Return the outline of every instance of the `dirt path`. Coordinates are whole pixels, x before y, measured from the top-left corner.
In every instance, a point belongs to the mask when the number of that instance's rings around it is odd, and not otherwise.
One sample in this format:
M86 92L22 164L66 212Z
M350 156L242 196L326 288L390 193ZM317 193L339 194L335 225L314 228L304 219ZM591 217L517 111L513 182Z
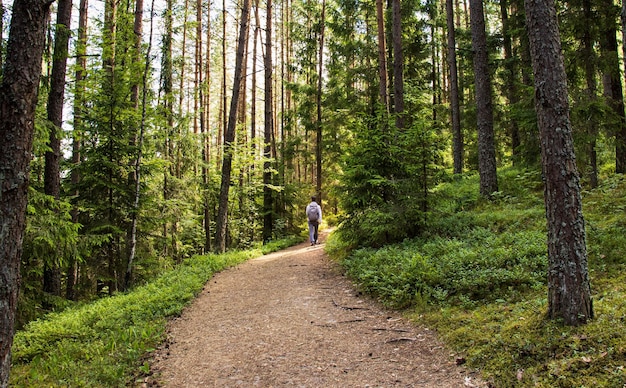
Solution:
M422 387L469 387L480 386L478 378L455 364L453 355L441 345L430 330L413 327L397 313L383 309L377 303L359 294L323 252L323 245L311 246L304 244L253 260L216 275L190 307L169 325L167 342L156 352L152 365L151 386L184 387Z

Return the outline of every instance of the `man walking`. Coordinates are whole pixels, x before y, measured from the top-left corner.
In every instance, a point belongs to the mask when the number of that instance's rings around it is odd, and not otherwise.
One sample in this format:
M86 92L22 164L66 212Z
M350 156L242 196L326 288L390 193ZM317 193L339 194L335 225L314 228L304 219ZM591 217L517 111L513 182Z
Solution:
M318 227L322 220L322 213L321 208L316 201L316 196L311 196L311 202L307 205L306 209L307 221L308 219L309 235L310 241L312 246L318 243Z

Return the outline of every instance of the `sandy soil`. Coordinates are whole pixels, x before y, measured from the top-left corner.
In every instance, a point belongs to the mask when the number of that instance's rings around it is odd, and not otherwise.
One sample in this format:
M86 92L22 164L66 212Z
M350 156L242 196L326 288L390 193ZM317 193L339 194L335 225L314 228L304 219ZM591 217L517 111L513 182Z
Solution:
M387 310L371 299L360 294L340 272L340 268L324 254L323 245L301 245L253 260L218 274L208 283L203 291L181 316L170 323L166 342L155 352L151 365L152 374L143 386L172 387L470 387L485 386L478 377L455 363L455 355L443 347L432 330L412 325L397 312Z

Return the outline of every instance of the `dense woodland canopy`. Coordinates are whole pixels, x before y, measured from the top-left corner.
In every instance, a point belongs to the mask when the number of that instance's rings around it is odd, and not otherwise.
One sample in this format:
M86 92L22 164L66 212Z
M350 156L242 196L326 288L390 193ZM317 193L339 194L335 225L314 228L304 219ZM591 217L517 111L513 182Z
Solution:
M124 290L197 253L235 249L297 233L304 223L303 208L312 193L321 198L327 222L339 222L352 246L378 246L416 236L426 225L436 200L430 189L461 174L480 173L480 193L487 198L498 192L497 167L516 165L541 170L541 144L535 102L545 96L536 94L532 56L544 52L529 37L524 3L518 0L487 1L379 0L252 0L230 1L59 0L53 6L47 33L37 109L26 226L21 264L22 288L19 323L68 300L83 300ZM574 186L578 186L577 169L582 187L596 187L600 176L626 171L626 131L623 85L620 8L610 0L558 1L556 13L560 33L563 73L567 77L565 109L570 112L565 132L571 133L576 157L570 159ZM2 61L6 61L6 41L12 5L5 3L2 9Z

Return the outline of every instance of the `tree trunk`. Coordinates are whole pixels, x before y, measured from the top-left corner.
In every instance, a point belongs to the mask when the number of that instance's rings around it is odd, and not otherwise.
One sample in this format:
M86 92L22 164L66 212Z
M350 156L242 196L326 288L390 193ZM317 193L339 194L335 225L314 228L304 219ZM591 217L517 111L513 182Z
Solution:
M88 0L80 0L79 11L79 22L76 47L77 67L75 75L74 102L73 106L74 112L74 123L73 127L71 183L74 197L78 197L79 193L78 188L80 181L80 175L78 169L81 159L81 151L82 135L84 127L84 120L86 100L85 93L85 84L87 60L86 55L88 15ZM75 257L72 256L68 266L66 284L66 298L70 300L76 300L75 286L78 278L78 264ZM78 223L78 206L74 205L72 209L72 222Z
M488 65L488 49L482 0L470 0L470 18L472 38L472 46L474 53L475 86L478 136L478 149L480 184L480 194L485 197L489 197L498 190L493 123L493 114L490 75Z
M270 158L271 158L271 150L272 134L274 125L273 116L273 89L272 85L273 71L273 66L272 55L273 51L272 44L272 0L267 0L266 19L266 35L264 63L265 79L265 103L264 107L265 111L264 122L264 163L263 182L264 186L263 191L263 215L264 217L262 238L264 243L271 240L273 228L273 197L271 188L272 178Z
M323 177L322 174L322 161L323 135L322 116L322 97L323 75L323 59L325 31L325 17L326 1L324 0L322 2L320 39L318 65L317 90L316 103L317 107L316 134L316 184L317 202L322 206L323 197L322 188Z
M387 76L388 69L387 68L385 30L383 0L376 0L377 18L378 47L379 65L379 90L380 102L383 106L386 112L389 113L388 85Z
M4 50L4 22L5 8L4 4L2 0L0 0L0 78L2 75L2 71L4 63L4 54L3 56Z
M0 91L0 223L0 276L2 280L0 287L0 387L7 387L11 363L11 348L13 340L16 308L20 284L20 266L29 180L29 166L32 153L35 113L47 22L49 17L51 1L33 0L14 0L7 50L7 54Z
M107 36L103 43L103 49L102 54L103 60L103 64L106 74L106 81L105 92L110 101L107 106L109 132L108 136L112 137L116 136L116 110L115 108L117 104L115 91L116 85L115 71L116 63L116 45L117 23L118 4L117 0L105 0L104 25L104 30ZM119 255L118 253L117 238L107 243L108 275L109 276L108 285L109 294L112 295L117 289L118 284L117 259ZM113 159L114 151L114 142L109 140L109 157L107 170L108 184L108 198L107 221L109 225L115 225L114 212L114 193L113 182L114 170L112 166L118 161Z
M209 207L208 192L208 185L209 181L208 176L208 168L210 160L210 141L208 128L210 128L210 102L211 98L210 90L211 70L209 57L211 59L211 2L207 2L206 52L206 70L205 83L206 91L203 104L205 127L205 131L202 135L202 145L203 165L202 174L204 193L204 220L205 242L205 251L209 253L212 249L211 216Z
M404 128L404 100L403 95L404 91L403 78L403 57L402 42L401 7L400 0L392 0L392 16L393 58L393 76L394 98L394 112L396 115L396 126L399 130Z
M146 109L148 86L148 75L150 67L150 57L152 45L153 23L154 18L150 17L150 30L149 43L145 58L145 66L142 76L142 80L141 121L139 125L139 136L137 141L133 141L137 147L137 152L134 164L134 170L131 174L133 177L133 206L131 212L131 222L129 244L129 255L124 280L124 289L128 289L131 284L137 244L137 228L141 187L140 183L141 175L141 170L142 152L146 122ZM134 29L136 38L135 47L137 50L137 61L141 58L140 53L141 43L143 32L142 28L143 22L143 0L136 0L135 19ZM150 14L152 14L154 7L154 0L152 0ZM139 108L138 101L135 105L135 109ZM136 86L138 92L139 85L133 85L133 89ZM138 99L138 96L133 97Z
M583 0L584 25L583 40L583 53L585 73L587 101L589 104L597 100L596 67L594 47L594 41L591 30L594 22L594 17L592 11L591 0ZM596 142L598 134L598 125L594 117L587 121L587 133L588 141L587 148L589 175L589 183L592 188L598 187L598 172L596 146Z
M50 150L45 153L44 183L44 193L60 200L60 189L61 185L60 172L61 142L58 133L60 133L63 121L63 113L66 72L70 31L72 0L58 0L57 20L55 28L55 37L51 81L47 107L47 117L53 126L50 132L49 144ZM56 296L61 296L61 274L58 257L59 252L50 252L50 258L44 262L43 291Z
M617 17L613 3L613 1L604 0L598 8L602 20L600 34L600 45L602 54L603 72L604 95L608 98L611 107L614 113L619 120L617 126L614 131L616 152L615 169L617 173L626 173L626 119L619 64L618 45L616 35L617 31L616 26Z
M515 106L519 101L519 96L517 90L517 72L516 59L513 54L510 23L508 13L508 4L507 0L501 0L500 3L502 23L503 42L504 50L505 75L505 88L509 106ZM519 156L520 138L517 120L509 115L508 119L509 121L508 126L510 137L513 165L519 162Z
M525 4L533 70L535 77L535 107L537 112L541 141L543 171L545 182L544 194L548 232L548 258L549 262L548 283L548 316L553 319L562 319L566 325L576 325L583 324L593 317L592 303L588 275L584 223L582 212L579 178L576 167L569 111L567 84L555 7L553 0L526 0Z
M242 80L245 75L242 72L244 53L249 26L250 0L244 0L241 17L241 21L236 56L235 70L231 101L228 119L228 124L224 138L224 150L222 168L220 192L217 223L216 248L219 254L226 251L226 234L228 218L228 204L234 146L235 134L235 129L237 121L237 110Z
M143 16L144 0L135 0L134 25L134 34L135 40L134 45L135 55L135 59L138 63L141 59L141 48L143 33ZM139 78L135 78L135 80L131 86L131 101L135 109L139 109ZM135 143L131 142L131 147ZM151 21L153 18L151 16ZM134 140L134 137L131 139Z
M463 139L460 120L460 107L457 64L456 53L456 44L453 0L446 0L447 32L447 42L448 46L447 55L449 78L451 119L453 142L453 166L455 175L463 173L463 158L464 150Z
M252 54L253 58L252 62L251 81L251 102L250 113L251 117L250 124L250 129L252 149L252 159L251 168L254 168L257 152L256 142L257 134L256 128L257 102L257 96L256 92L257 86L257 67L258 47L258 43L261 30L259 10L259 0L254 0L255 18L255 27L253 35L253 49Z
M164 21L165 32L163 36L162 53L162 62L161 67L162 75L163 107L166 129L164 145L164 159L172 165L172 145L174 133L173 90L173 68L172 51L173 29L173 0L167 0ZM171 173L171 167L165 167L163 170L163 198L166 208L171 197L170 179ZM163 222L163 254L167 255L169 251L168 238L169 226L166 218Z

